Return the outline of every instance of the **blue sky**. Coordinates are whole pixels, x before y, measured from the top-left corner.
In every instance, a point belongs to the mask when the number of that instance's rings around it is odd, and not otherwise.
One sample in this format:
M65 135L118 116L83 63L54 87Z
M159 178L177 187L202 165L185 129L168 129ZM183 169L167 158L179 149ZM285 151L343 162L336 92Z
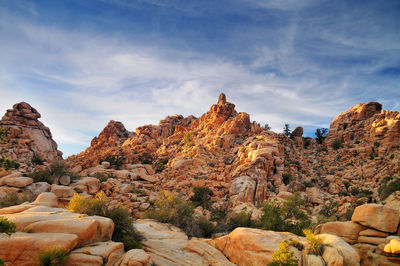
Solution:
M130 1L124 0L34 1L0 0L0 112L3 113L16 102L27 101L42 114L41 121L49 126L60 149L67 155L80 152L90 144L90 140L112 119L122 121L130 131L143 124L156 124L167 115L177 114L201 116L215 102L220 92L226 93L228 100L236 104L236 109L250 114L252 119L263 125L268 122L274 131L281 132L284 124L289 123L292 128L303 125L306 134L312 136L316 127L328 127L333 118L350 107L361 102L378 101L388 110L400 110L400 1L248 0L203 0L199 1L145 0Z

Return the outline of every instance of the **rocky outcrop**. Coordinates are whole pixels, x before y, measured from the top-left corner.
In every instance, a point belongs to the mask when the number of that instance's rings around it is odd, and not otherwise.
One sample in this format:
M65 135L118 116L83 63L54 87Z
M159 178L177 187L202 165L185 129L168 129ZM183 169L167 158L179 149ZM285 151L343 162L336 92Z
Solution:
M329 148L336 139L347 144L352 144L356 141L366 140L372 145L376 142L380 143L381 152L388 152L399 147L398 141L400 137L400 115L398 112L382 111L382 104L375 102L371 102L364 104L359 104L351 108L334 119L330 126L328 135L325 142Z
M142 242L144 249L150 256L153 263L157 265L224 265L228 266L233 265L224 255L215 248L203 240L193 238L189 240L187 236L180 229L168 224L164 224L150 220L137 220L135 224L137 231L143 235L146 240Z
M8 133L4 142L0 141L0 155L10 159L15 160L23 164L21 168L27 168L31 163L32 158L35 156L48 163L62 159L62 152L58 150L56 142L52 139L52 135L49 128L38 120L41 116L37 110L25 102L21 102L14 105L12 109L9 109L0 121L0 127L6 130Z

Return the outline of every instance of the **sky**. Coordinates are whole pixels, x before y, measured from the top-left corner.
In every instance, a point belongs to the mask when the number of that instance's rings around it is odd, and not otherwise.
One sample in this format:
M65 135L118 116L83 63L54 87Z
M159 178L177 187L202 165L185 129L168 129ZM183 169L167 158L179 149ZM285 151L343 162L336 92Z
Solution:
M315 128L328 127L333 118L356 104L372 101L380 102L385 110L400 110L400 1L270 0L98 0L40 0L34 1L12 0L0 0L0 116L16 102L27 101L42 114L41 122L48 126L65 157L83 151L111 119L121 121L130 132L142 125L155 124L168 115L176 114L201 116L216 102L220 93L225 92L228 100L236 105L236 111L249 113L251 119L263 125L267 123L277 132L281 132L286 122L293 128L303 126L306 135L314 137Z

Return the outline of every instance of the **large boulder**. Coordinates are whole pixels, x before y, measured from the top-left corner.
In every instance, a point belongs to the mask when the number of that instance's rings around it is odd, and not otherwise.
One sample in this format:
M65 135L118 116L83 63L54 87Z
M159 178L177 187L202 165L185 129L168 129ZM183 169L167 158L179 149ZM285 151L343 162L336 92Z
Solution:
M131 249L123 255L122 259L119 265L122 266L147 266L150 260L150 255L143 250L141 249Z
M38 253L47 249L56 246L64 249L69 252L78 244L78 236L74 234L56 233L25 233L17 232L9 236L5 234L0 234L0 258L2 258L7 265L19 265L26 266L35 265L38 260Z
M353 215L351 220L354 222L359 223L365 226L373 228L383 232L393 233L397 231L399 225L400 219L400 211L392 208L377 204L366 204L357 207L354 211Z
M138 219L135 224L135 227L140 234L143 235L146 240L142 241L143 249L150 255L152 263L159 265L225 265L230 266L232 265L221 252L209 244L202 240L192 238L190 241L184 232L179 229L169 224L164 224L151 220L142 220Z
M349 221L345 222L329 222L324 224L320 227L318 228L317 233L320 234L332 234L340 237L348 243L353 244L357 243L358 238L360 231L364 230L366 228L365 227L359 224Z
M304 241L299 237L291 233L285 232L279 232L260 230L261 229L243 228L237 228L229 234L225 236L215 239L215 247L219 249L230 261L238 265L267 265L272 262L272 255L279 247L281 241L284 240L294 239L298 241ZM300 252L295 249L293 249L298 260L301 261Z
M350 265L355 266L360 265L360 257L358 253L347 243L339 237L334 235L326 234L320 234L316 236L322 243L323 244L327 245L337 250L338 252L343 258L344 265Z

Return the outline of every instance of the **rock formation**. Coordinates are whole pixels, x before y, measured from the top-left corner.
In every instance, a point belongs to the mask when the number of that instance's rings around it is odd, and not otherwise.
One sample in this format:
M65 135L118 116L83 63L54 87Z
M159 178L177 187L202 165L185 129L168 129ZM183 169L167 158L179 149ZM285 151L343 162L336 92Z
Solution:
M25 168L30 164L33 157L36 156L47 163L50 163L57 160L62 160L62 152L58 150L56 142L52 139L52 135L49 128L44 125L38 120L41 116L38 111L27 103L21 102L22 103L15 104L12 109L9 109L0 121L0 128L6 129L7 135L4 141L0 141L0 155L9 159L18 161L23 164L22 167Z

